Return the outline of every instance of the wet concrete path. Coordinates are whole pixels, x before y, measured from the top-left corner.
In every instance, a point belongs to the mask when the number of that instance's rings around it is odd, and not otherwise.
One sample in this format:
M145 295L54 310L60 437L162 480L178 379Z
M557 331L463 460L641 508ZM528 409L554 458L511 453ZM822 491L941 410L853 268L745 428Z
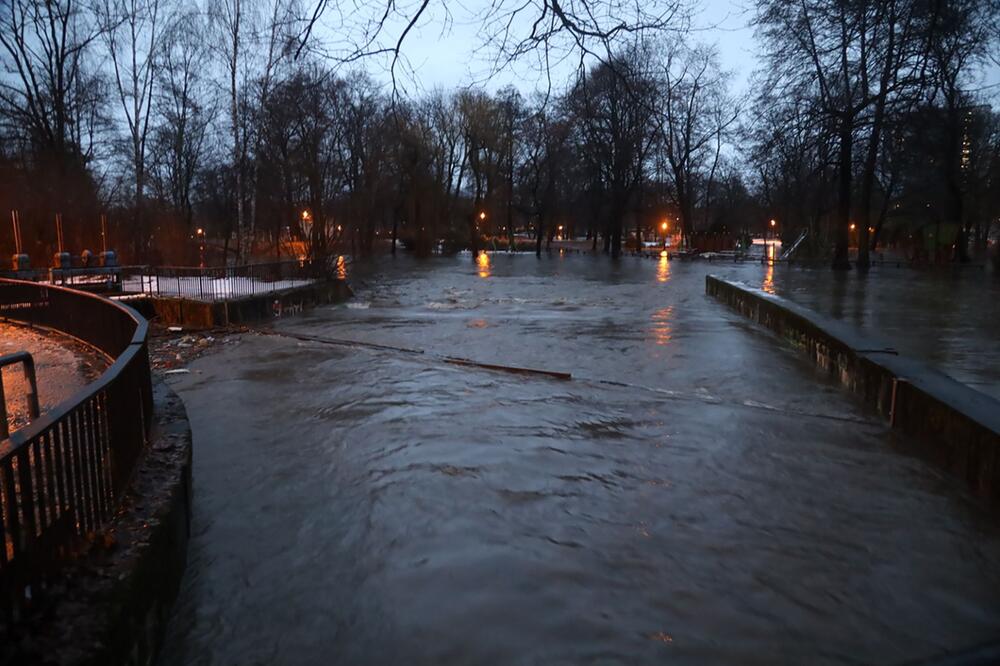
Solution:
M279 322L280 331L406 346L486 361L571 371L571 382L447 366L430 357L251 335L193 364L194 373L172 379L187 405L195 436L195 510L189 567L162 664L400 664L761 663L896 663L996 639L1000 628L1000 535L996 522L950 480L906 452L906 445L791 351L704 295L704 273L759 279L758 269L647 261L614 265L601 258L498 257L477 263L467 257L421 263L403 258L357 272L355 301Z

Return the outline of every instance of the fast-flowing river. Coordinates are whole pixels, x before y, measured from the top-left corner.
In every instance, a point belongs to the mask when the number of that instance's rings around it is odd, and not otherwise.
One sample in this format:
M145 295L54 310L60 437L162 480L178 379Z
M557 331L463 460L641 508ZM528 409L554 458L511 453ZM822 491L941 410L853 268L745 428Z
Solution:
M194 514L189 566L161 664L373 664L902 663L1000 639L1000 533L996 520L951 480L908 452L907 443L780 341L703 295L707 271L792 292L823 310L839 302L820 275L776 276L759 266L704 265L652 260L494 255L418 261L405 257L352 268L353 302L280 319L273 335L246 335L171 379L188 406L194 433ZM569 381L446 364L444 356L572 373ZM422 354L303 340L310 336L421 350Z

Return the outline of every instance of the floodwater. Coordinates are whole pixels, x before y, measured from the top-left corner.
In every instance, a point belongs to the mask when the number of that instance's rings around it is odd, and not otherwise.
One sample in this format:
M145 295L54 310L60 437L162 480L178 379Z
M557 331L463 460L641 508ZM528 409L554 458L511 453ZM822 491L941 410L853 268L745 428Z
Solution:
M188 569L161 662L165 665L234 664L814 664L901 663L1000 639L1000 533L995 518L970 499L962 487L907 452L907 444L780 341L703 295L706 272L755 282L765 278L764 268L580 256L543 258L498 255L418 261L403 257L353 269L354 301L279 321L272 335L251 335L193 363L191 373L170 378L187 405L194 432L194 511ZM573 373L570 381L450 365L444 356ZM423 354L304 340L305 335L422 350Z
M0 322L0 356L22 351L28 351L34 360L40 410L44 413L98 377L108 366L107 360L102 354L67 336L37 328ZM8 428L11 432L24 426L31 420L26 395L30 389L21 364L4 367L2 379L7 405Z
M830 271L779 267L763 270L764 278L754 284L878 336L902 353L922 360L971 387L1000 399L1000 277L980 267L931 271L917 271L886 266L874 268L868 273L853 272L834 274Z

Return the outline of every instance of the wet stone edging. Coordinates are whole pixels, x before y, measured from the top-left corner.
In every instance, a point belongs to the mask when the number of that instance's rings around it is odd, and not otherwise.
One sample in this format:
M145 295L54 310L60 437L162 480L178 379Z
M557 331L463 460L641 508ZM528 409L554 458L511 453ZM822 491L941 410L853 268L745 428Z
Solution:
M710 275L706 279L706 293L774 332L802 351L817 364L890 422L892 426L921 443L927 456L940 467L965 480L978 496L994 501L1000 500L1000 402L955 380L920 361L899 355L889 346L838 322L782 298L742 284Z
M161 381L153 379L155 418L145 459L140 464L121 509L108 529L92 541L49 587L45 599L32 613L14 626L0 627L0 664L20 664L72 666L135 666L152 664L161 645L185 569L190 531L192 437L184 405L176 394Z

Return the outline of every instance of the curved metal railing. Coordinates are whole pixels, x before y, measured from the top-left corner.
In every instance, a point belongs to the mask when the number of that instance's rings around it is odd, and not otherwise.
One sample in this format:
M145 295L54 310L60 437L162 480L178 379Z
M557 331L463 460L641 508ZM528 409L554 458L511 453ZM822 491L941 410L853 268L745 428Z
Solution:
M97 534L117 511L147 440L152 416L152 391L147 342L148 328L146 320L129 307L88 293L38 283L0 279L0 319L48 328L73 337L106 354L112 365L95 381L0 442L0 608L15 615L45 590L46 578L68 559L86 537Z

